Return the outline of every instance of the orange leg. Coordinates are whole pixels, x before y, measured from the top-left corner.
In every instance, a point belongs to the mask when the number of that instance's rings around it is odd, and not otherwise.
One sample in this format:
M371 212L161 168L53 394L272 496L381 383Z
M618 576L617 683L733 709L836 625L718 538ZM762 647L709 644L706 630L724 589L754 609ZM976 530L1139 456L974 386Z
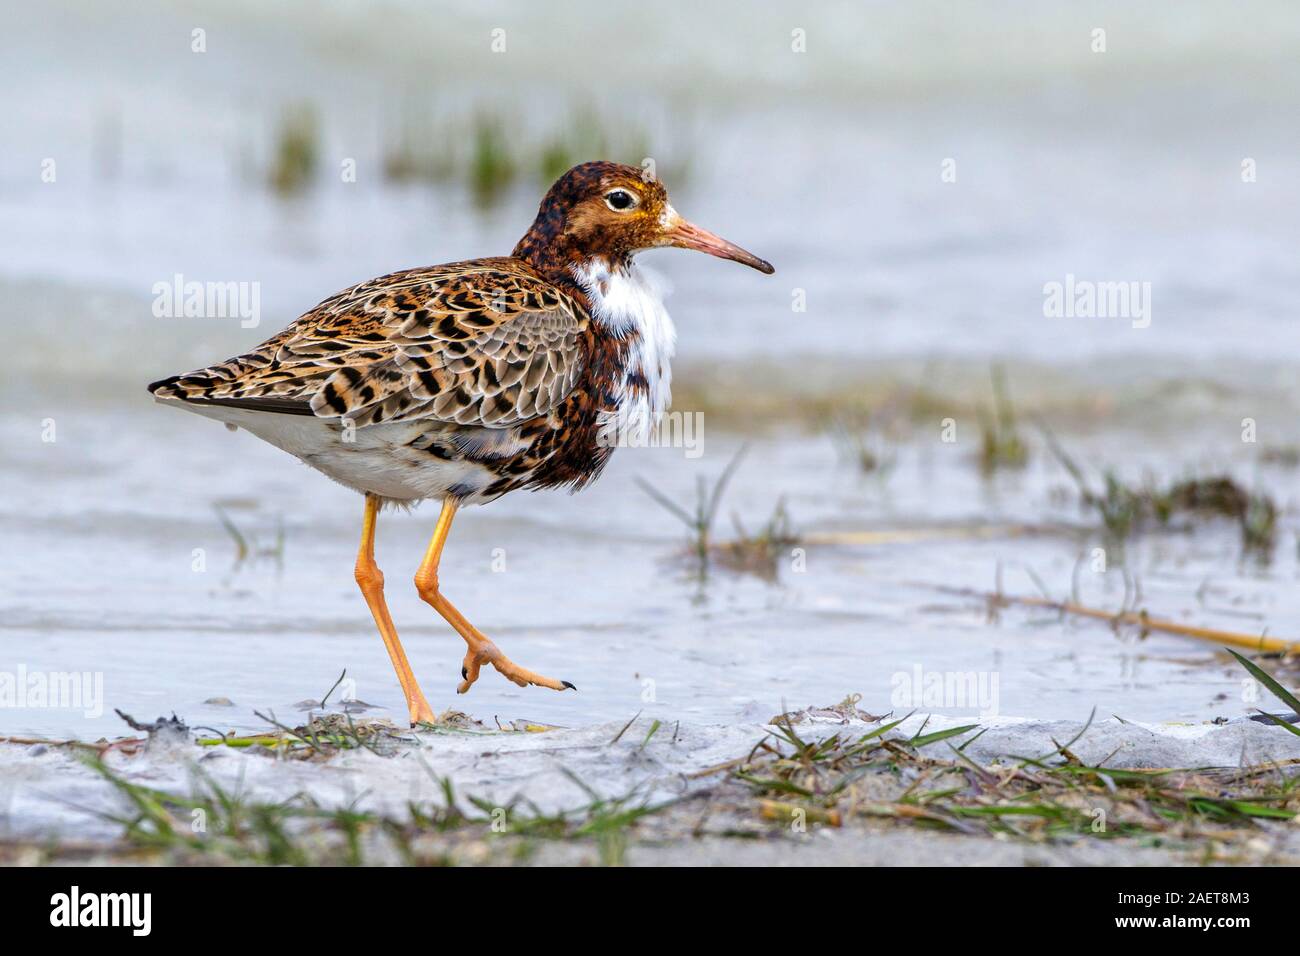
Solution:
M434 715L419 687L400 642L385 601L383 590L384 578L374 559L374 541L380 498L366 494L366 500L362 536L355 569L355 577L369 607L391 659L408 705L411 724L434 721Z
M519 686L538 685L559 691L576 688L570 682L557 680L537 674L515 664L499 650L494 643L469 623L440 591L438 584L438 569L441 556L457 507L455 500L447 497L444 502L436 527L424 558L415 576L415 585L422 599L432 606L466 641L468 650L463 662L462 680L456 691L461 694L465 693L478 678L481 666L489 662L504 676Z

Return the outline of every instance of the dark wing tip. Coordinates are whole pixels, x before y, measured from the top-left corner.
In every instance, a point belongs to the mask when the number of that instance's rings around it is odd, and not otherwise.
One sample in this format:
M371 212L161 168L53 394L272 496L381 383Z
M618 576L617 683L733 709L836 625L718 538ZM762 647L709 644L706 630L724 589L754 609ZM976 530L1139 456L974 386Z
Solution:
M181 376L176 375L151 383L147 387L148 392L153 395L158 396L161 391L161 397L174 397L175 393L171 389L179 380Z

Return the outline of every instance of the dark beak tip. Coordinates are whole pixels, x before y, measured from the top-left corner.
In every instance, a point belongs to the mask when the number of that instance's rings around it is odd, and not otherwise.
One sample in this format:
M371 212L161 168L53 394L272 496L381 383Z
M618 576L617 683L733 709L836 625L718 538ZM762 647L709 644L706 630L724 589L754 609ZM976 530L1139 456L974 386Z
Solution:
M760 272L766 275L772 275L775 271L774 267L770 263L765 260L761 260L760 264L757 267Z

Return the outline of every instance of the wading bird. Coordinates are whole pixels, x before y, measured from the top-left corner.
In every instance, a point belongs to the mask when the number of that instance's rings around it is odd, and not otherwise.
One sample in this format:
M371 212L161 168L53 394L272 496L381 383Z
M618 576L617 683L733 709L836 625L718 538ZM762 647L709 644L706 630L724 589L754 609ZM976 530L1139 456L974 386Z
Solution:
M537 674L514 663L452 605L439 588L439 559L459 506L485 503L518 488L581 488L599 475L613 449L611 422L646 428L667 408L675 331L658 294L633 263L638 251L667 246L698 250L772 274L771 264L680 217L660 183L636 167L592 161L565 172L544 197L535 221L509 257L484 258L400 272L364 282L327 299L256 349L221 363L150 384L155 398L247 430L366 497L355 576L394 665L414 724L435 719L406 658L384 599L382 574L374 561L376 521L383 504L438 499L443 507L414 583L419 593L467 642L458 693L467 692L486 663L520 686L574 689L572 684Z

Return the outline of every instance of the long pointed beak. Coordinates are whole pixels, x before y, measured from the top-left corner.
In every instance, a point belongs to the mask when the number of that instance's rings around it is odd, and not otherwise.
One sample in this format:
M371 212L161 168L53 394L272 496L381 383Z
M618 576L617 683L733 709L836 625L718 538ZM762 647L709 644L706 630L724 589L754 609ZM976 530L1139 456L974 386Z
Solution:
M672 211L672 220L665 234L667 245L704 252L713 256L738 262L751 267L765 274L774 274L774 268L769 262L726 240L719 236L689 222Z

